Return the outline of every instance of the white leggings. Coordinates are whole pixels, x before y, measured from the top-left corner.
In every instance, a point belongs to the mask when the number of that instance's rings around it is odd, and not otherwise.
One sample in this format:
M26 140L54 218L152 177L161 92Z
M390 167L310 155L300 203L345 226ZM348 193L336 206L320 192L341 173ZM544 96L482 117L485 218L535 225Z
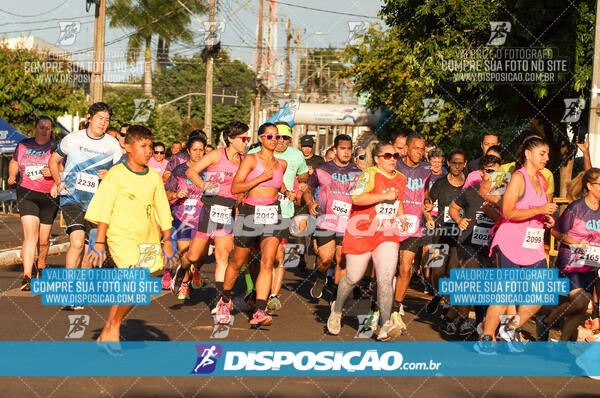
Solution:
M379 321L382 326L390 318L394 294L393 278L396 273L399 248L399 244L392 242L383 242L371 252L358 255L346 254L346 275L340 280L334 310L341 313L344 303L356 284L361 280L367 269L370 260L372 258L377 282L377 301L380 313Z

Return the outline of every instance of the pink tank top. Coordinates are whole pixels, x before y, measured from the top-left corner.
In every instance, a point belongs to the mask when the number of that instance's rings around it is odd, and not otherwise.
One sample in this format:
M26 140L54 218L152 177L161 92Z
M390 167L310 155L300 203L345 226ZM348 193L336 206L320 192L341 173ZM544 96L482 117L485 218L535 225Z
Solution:
M283 167L279 159L275 158L279 164L279 168L277 170L273 170L273 174L270 179L259 184L254 187L263 187L274 188L278 190L280 189L283 183ZM276 198L269 197L247 196L243 202L252 205L265 205L270 204L276 201ZM256 155L257 163L255 168L246 176L246 182L256 178L263 174L266 169L262 164L257 154Z
M228 159L225 148L221 148L221 155L219 160L216 164L209 166L206 170L206 181L204 195L215 195L226 198L237 199L237 195L231 194L231 187L233 179L239 167L239 165L232 162Z
M546 218L542 215L538 215L528 220L519 222L503 219L493 239L492 248L498 246L504 256L508 258L511 262L524 266L532 265L544 259L545 259L544 242L544 228L543 223ZM541 194L538 195L529 178L524 168L516 170L523 175L525 183L525 187L523 195L516 203L516 209L524 210L545 205L548 201L543 187L543 181L539 174L537 176L540 184Z

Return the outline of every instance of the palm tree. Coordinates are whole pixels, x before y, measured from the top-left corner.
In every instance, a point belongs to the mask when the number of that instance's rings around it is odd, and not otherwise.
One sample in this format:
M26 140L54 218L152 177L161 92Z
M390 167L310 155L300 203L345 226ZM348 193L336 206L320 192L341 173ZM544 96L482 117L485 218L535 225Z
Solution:
M191 18L188 12L175 0L115 0L107 9L106 13L110 20L109 26L116 28L134 29L133 33L129 38L127 46L127 61L133 64L138 61L140 53L144 50L144 94L152 97L152 83L151 42L152 36L156 34L169 40L169 43L178 40L189 43L193 42L192 35L189 29Z

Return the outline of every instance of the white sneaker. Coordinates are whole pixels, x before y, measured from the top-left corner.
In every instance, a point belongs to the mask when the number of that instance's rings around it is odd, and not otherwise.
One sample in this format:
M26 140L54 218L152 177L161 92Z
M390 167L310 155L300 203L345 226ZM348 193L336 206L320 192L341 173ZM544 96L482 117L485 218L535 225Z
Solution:
M402 329L397 325L388 320L378 331L378 336L377 338L379 341L390 340L401 335L402 335Z
M338 312L334 311L335 302L334 300L331 304L331 311L329 317L327 321L327 328L330 334L334 335L338 335L339 334L341 330L341 326L342 312Z

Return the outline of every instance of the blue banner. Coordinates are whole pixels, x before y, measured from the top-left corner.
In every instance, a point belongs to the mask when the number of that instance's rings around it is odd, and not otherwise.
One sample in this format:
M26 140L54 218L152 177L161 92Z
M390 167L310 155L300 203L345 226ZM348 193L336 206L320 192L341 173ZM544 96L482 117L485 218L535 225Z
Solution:
M536 342L524 344L523 352L512 354L507 342L497 343L492 355L483 355L474 350L475 342L294 342L132 342L110 343L82 342L27 342L0 342L0 349L7 360L0 363L0 376L252 376L522 376L575 376L600 375L600 344L581 342Z

